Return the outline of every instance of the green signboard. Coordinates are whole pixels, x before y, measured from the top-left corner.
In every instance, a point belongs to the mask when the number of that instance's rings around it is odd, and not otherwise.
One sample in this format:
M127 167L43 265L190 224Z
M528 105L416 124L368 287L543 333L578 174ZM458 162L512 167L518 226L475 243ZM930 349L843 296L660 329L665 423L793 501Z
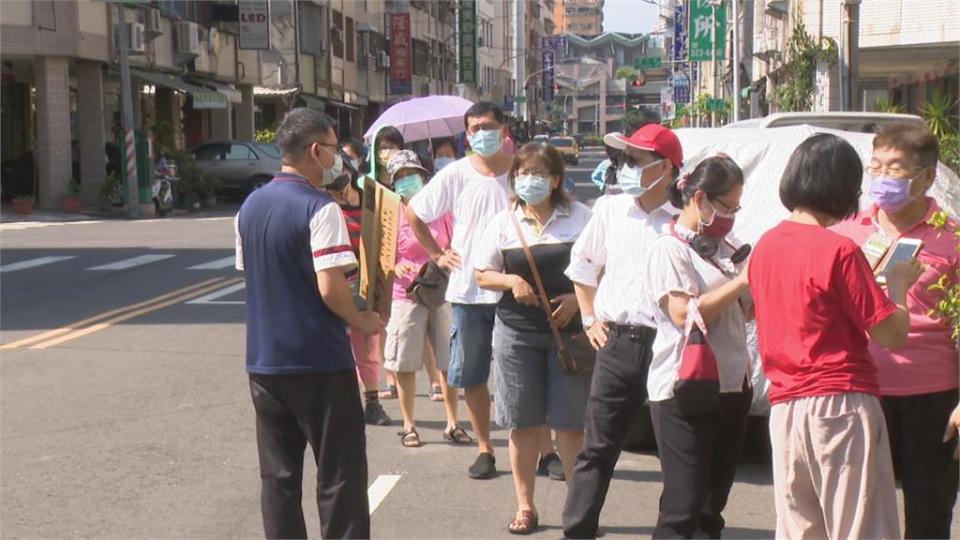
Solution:
M634 64L634 68L638 70L643 69L656 69L662 67L662 59L659 57L645 57L641 58L635 59Z
M459 45L459 82L466 84L477 84L477 11L476 0L460 0L459 19L460 38Z
M709 0L690 0L688 36L689 40L688 57L689 61L711 61L714 57L712 52L715 48L716 60L723 60L725 56L726 14L726 4L721 2L718 7L714 8ZM711 29L711 24L715 16L715 34ZM713 45L714 36L716 41Z
M727 106L725 99L715 98L711 98L707 100L706 107L707 111L714 112L722 112L726 110Z

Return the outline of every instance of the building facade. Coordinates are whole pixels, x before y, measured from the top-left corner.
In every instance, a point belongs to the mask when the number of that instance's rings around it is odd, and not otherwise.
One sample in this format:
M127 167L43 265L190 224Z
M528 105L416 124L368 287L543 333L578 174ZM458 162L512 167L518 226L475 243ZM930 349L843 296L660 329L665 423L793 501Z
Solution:
M603 33L603 12L604 0L556 0L554 12L555 25L554 34L572 33L587 36L595 36Z
M628 111L648 111L659 116L661 107L661 89L668 86L668 66L662 41L648 34L605 33L592 38L569 33L563 34L566 46L557 56L557 82L559 89L555 110L565 132L573 134L602 134L612 131L622 131ZM647 58L660 58L660 67L638 69L638 78L630 80L616 77L619 68L639 66Z

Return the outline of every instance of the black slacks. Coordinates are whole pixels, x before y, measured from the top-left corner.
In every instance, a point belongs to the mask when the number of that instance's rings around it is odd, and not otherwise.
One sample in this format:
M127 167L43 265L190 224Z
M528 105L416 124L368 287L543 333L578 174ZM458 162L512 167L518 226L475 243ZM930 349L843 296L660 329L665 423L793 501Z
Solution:
M647 395L646 388L647 375L652 356L651 348L656 332L653 328L635 327L612 330L605 348L597 352L597 360L592 377L586 416L584 445L576 460L565 503L563 521L565 538L588 539L596 537L600 514L625 437Z
M953 508L956 500L958 487L958 461L953 457L957 441L942 442L946 424L960 397L960 391L956 389L943 392L899 397L887 396L880 398L887 425L895 472L903 489L905 513L905 538L949 538Z
M257 440L261 475L261 506L266 538L306 538L306 529L302 508L302 480L304 453L307 442L311 446L318 470L316 495L323 538L370 538L369 505L367 495L367 469L364 418L354 370L325 374L270 375L250 374L250 388L256 415Z
M663 476L663 484L657 525L653 534L653 538L720 538L725 523L721 515L733 483L742 447L753 390L747 389L741 392L720 394L720 408L710 414L692 417L681 413L674 398L651 403L651 415L658 446Z

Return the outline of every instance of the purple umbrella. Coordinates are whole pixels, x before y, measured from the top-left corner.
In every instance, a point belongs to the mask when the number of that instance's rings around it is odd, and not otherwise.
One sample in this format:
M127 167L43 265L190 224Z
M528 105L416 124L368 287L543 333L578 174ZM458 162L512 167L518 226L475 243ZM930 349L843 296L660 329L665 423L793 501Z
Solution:
M371 126L363 137L369 142L373 136L381 127L392 126L400 131L406 142L416 141L440 137L452 137L465 131L463 116L474 103L461 97L445 95L437 95L412 99L395 104L386 110Z

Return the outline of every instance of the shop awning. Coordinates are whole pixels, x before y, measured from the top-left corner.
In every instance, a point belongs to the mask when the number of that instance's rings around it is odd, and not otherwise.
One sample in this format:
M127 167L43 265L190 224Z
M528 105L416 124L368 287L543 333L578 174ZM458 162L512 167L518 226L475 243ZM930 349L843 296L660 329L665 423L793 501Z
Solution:
M301 93L298 97L304 102L306 107L312 109L323 112L326 108L326 103L321 99L315 96Z
M193 109L226 109L228 105L228 99L226 95L217 91L194 85L185 81L181 77L164 73L147 71L135 68L131 68L132 75L140 79L153 84L177 90L188 94L193 98Z
M231 85L217 81L207 80L197 81L197 83L211 87L216 91L226 96L229 102L238 104L242 103L242 93L232 85Z
M279 97L291 95L297 92L297 88L277 88L258 86L254 86L254 95L262 97Z

